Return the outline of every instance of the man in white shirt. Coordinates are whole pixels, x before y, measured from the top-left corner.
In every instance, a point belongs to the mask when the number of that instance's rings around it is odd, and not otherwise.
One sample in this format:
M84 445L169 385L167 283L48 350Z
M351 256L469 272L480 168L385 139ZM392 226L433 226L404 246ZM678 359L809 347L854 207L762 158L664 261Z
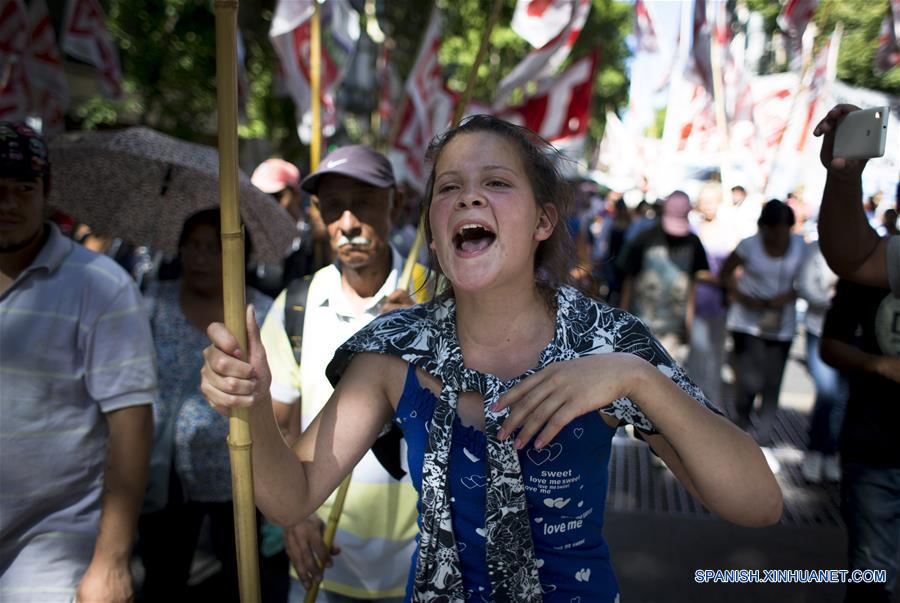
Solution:
M262 338L272 371L271 391L276 415L284 433L294 433L294 426L287 424L293 404L301 404L301 427L305 429L323 407L333 391L324 370L339 345L381 313L414 303L409 293L418 291L425 280L422 268L408 291L397 289L404 259L389 245L392 209L397 201L393 173L387 158L365 146L356 145L338 149L324 158L317 170L302 181L302 189L318 197L318 207L327 231L336 262L318 271L310 282L303 309L302 338L293 340L302 357L298 363L285 327L286 292L279 295L262 328ZM326 550L322 540L323 520L329 514L333 498L303 523L286 529L286 546L304 588L324 578L318 599L325 601L400 601L404 593L416 537L416 494L407 476L400 481L390 476L370 450L355 468L335 542L339 555ZM299 588L292 588L291 601L300 600ZM323 575L319 562L327 568Z
M6 602L77 603L100 601L124 603L133 599L130 569L131 543L144 494L152 435L152 403L156 394L154 350L149 326L135 282L110 258L91 252L62 235L56 226L45 221L45 199L50 187L50 168L46 145L39 135L23 124L0 122L0 406L0 494L0 600Z

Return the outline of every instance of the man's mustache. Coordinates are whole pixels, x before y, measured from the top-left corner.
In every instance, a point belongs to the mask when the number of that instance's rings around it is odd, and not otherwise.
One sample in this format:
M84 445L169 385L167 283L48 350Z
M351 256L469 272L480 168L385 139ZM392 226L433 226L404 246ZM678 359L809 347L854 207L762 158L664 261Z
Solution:
M343 234L338 241L336 247L340 248L347 245L360 246L366 246L370 245L371 241L367 238L360 235L349 238Z

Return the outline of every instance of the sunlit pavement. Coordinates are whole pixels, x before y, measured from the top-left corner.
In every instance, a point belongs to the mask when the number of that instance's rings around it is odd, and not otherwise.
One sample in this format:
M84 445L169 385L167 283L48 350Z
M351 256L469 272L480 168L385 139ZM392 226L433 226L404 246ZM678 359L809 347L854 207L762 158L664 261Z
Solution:
M623 603L710 602L838 603L843 600L844 586L840 584L702 584L695 581L695 571L710 569L846 569L846 539L839 511L839 489L837 484L809 485L800 473L800 463L805 449L807 420L813 404L813 387L804 365L804 341L799 336L793 345L785 375L772 450L781 467L777 475L784 497L784 514L778 525L761 529L740 528L713 517L680 486L669 471L653 461L646 445L620 432L614 440L605 530L619 580ZM894 600L900 603L900 592Z

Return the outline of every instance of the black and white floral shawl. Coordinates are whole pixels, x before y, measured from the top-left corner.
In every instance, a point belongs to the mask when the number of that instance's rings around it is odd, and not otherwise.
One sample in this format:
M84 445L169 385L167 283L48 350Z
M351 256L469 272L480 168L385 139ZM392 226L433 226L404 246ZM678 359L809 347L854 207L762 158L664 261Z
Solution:
M460 392L477 391L483 393L488 466L485 526L487 562L494 602L541 602L541 588L535 561L519 458L510 440L498 441L496 434L507 412L493 413L489 406L519 381L547 365L587 355L626 351L647 359L703 405L719 412L650 334L645 325L631 315L587 297L568 286L558 290L555 338L541 353L538 367L509 382L465 367L457 337L455 304L452 299L428 303L380 316L347 341L337 351L326 372L335 385L356 352L372 352L398 355L441 381L443 386L430 426L423 468L421 533L412 597L414 601L461 603L466 600L452 524L447 483L453 421ZM648 433L658 433L651 422L630 399L624 398L614 401L601 411Z

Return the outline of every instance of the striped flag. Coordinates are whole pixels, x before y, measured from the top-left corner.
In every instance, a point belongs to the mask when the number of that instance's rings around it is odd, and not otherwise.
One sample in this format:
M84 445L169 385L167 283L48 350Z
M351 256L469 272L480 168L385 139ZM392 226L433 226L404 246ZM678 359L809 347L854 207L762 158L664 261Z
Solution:
M113 43L106 25L105 15L97 0L69 0L63 26L61 47L64 52L95 67L98 71L100 91L109 98L119 98L122 92L122 78L117 49Z
M279 58L285 84L297 110L299 136L306 145L311 141L312 116L311 109L311 64L310 60L311 20L314 11L313 0L279 0L271 25L269 36ZM321 65L320 92L322 133L325 138L334 134L338 122L335 93L353 54L360 33L358 15L346 1L332 1L321 4Z
M643 0L636 0L635 5L635 15L634 30L637 43L637 50L640 52L659 52L659 45L655 28L647 3Z
M28 43L28 15L22 0L0 0L0 119L14 121L22 120L27 116L30 105L29 91L26 77L25 60Z
M31 0L29 11L30 33L30 44L26 59L33 109L42 118L42 129L45 134L55 134L64 130L65 114L69 101L69 92L56 39L45 0Z
M422 191L427 175L424 157L426 147L433 136L446 128L452 119L457 96L446 88L437 57L441 45L442 23L440 11L435 7L429 20L416 61L409 75L404 89L407 98L396 138L391 145L389 156L399 178L404 179Z
M711 98L713 94L713 87L711 61L710 26L707 17L706 0L694 0L693 11L693 34L689 59L686 71L686 75L688 79L703 86Z
M530 81L552 76L565 60L586 22L591 6L591 0L571 0L573 7L569 20L556 37L551 39L542 46L533 50L508 74L503 78L498 86L493 103L495 107L503 107L512 91L524 85Z
M777 18L777 22L780 28L792 37L801 38L815 13L819 0L788 0L784 5L781 12Z
M513 30L535 48L541 48L560 34L572 18L573 4L572 0L518 0L515 9L511 25Z
M817 54L810 72L807 94L804 121L796 147L797 151L802 152L808 139L812 129L817 108L819 100L823 98L825 89L836 79L838 53L843 29L840 22L829 39Z
M527 99L520 105L503 109L496 113L500 118L529 128L574 159L580 159L589 122L592 90L598 59L597 50L573 63L563 72L557 76L540 80L535 94Z
M811 38L804 35L810 22L814 16L819 0L788 0L784 5L777 19L777 24L788 35L791 51L791 59L792 69L799 69L803 60L805 49L807 53L811 47Z
M900 65L900 0L888 0L888 12L881 26L875 58L873 71L880 75Z

